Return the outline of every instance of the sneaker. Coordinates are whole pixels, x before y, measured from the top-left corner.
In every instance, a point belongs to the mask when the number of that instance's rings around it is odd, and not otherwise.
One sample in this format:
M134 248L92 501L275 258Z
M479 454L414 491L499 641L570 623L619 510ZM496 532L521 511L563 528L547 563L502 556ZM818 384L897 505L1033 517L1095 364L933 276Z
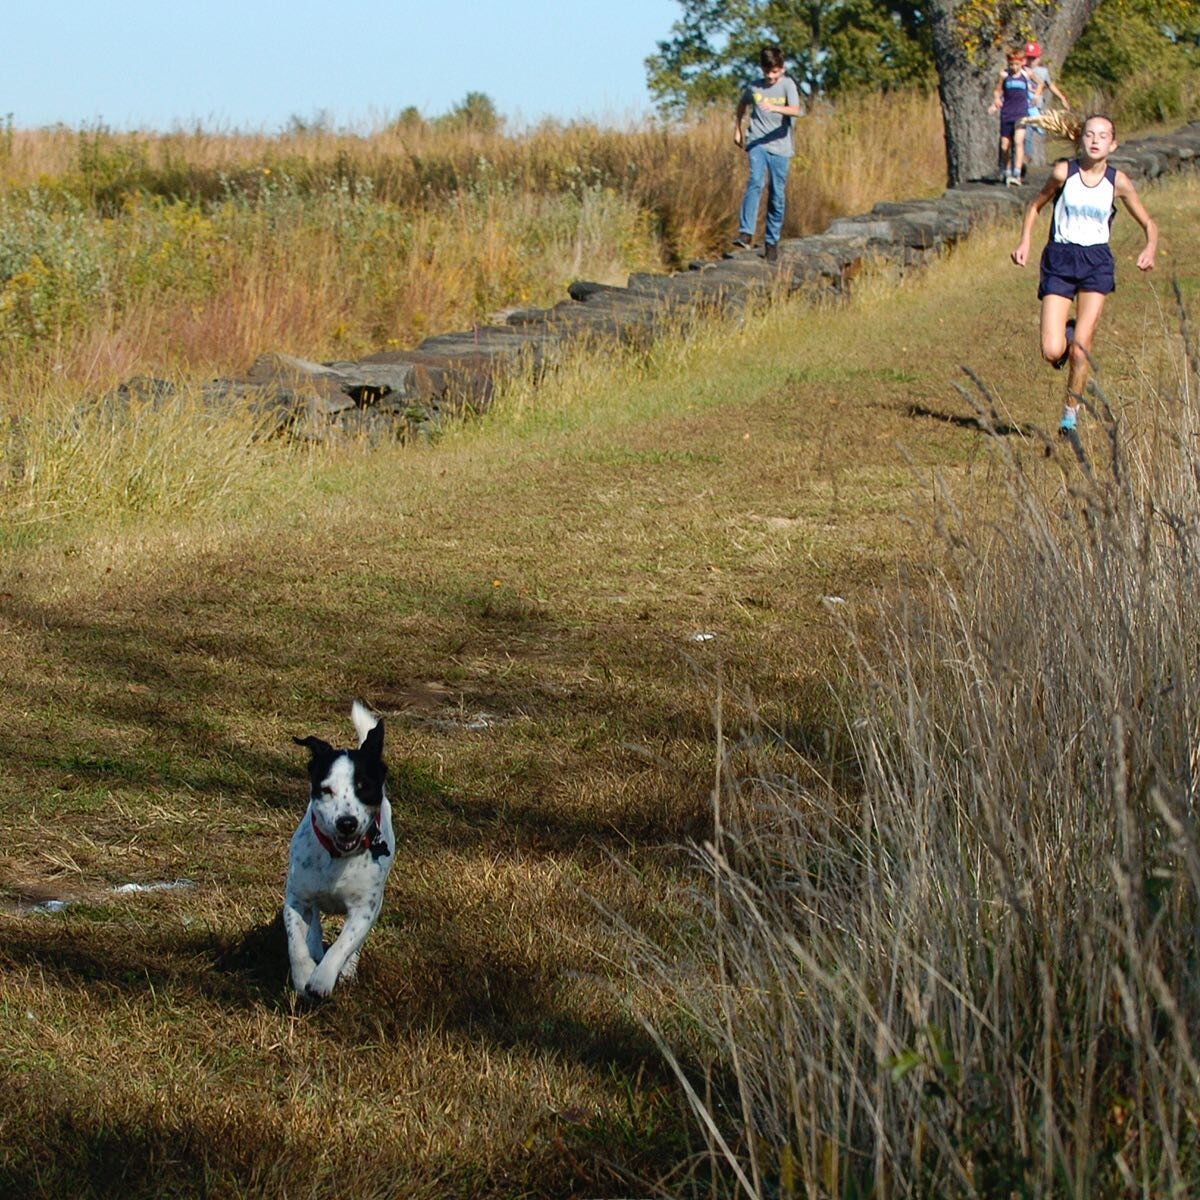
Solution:
M1070 437L1076 434L1076 410L1065 408L1060 421L1058 433L1060 437Z
M1060 370L1068 361L1070 354L1070 349L1074 339L1075 324L1076 324L1075 318L1071 318L1067 320L1065 329L1066 343L1066 347L1061 355L1051 363L1055 370Z
M764 257L767 262L776 262L778 259L778 244L766 243L764 249Z
M732 248L736 250L749 250L752 246L752 235L740 232L732 241Z
M1021 180L1018 175L1011 173L1006 173L1005 182L1005 186L1021 186Z

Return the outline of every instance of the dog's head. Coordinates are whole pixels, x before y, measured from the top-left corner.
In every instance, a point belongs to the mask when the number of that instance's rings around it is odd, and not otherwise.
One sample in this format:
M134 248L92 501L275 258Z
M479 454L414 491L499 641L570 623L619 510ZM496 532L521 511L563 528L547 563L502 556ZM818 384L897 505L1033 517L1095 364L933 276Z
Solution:
M292 739L309 750L310 760L308 766L311 808L318 832L342 854L349 854L364 846L364 840L377 824L385 794L386 766L382 760L383 724L378 718L365 735L358 749L337 749L324 740L312 736Z

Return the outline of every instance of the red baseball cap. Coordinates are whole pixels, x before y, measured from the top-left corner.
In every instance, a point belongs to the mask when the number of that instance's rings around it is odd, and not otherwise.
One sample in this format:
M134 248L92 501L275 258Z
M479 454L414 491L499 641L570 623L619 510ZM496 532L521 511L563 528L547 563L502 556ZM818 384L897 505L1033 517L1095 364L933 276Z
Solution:
M1031 41L1025 44L1024 52L1026 57L1040 57L1041 53L1041 47L1036 41Z

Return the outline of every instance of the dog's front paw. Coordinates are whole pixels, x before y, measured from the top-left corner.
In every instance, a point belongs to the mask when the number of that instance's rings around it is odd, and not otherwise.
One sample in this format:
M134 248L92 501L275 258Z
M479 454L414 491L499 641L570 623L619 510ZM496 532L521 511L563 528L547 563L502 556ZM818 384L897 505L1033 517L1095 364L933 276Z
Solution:
M328 972L323 972L318 965L308 980L304 988L304 994L311 999L323 1000L330 996L337 980L337 976Z

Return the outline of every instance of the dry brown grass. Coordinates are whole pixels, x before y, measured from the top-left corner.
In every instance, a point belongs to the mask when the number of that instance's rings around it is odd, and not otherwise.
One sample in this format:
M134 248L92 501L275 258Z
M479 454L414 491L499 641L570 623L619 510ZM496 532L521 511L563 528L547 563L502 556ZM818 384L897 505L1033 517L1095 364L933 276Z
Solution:
M6 686L0 693L0 894L0 1034L8 1050L1 1066L0 1183L15 1195L432 1195L634 1195L659 1177L681 1191L692 1136L668 1070L622 1003L624 940L588 898L667 942L680 963L698 956L680 899L687 875L675 846L710 831L714 678L723 678L730 729L762 713L791 745L841 746L827 691L838 633L821 597L859 598L924 549L925 535L905 525L911 482L897 440L923 470L940 466L960 497L995 486L985 449L948 384L966 357L997 382L1004 411L1020 424L1055 419L1051 375L1035 361L1036 323L1029 278L1003 265L1011 235L976 241L917 281L866 280L851 306L780 310L621 361L585 361L433 448L320 453L256 464L210 505L116 520L97 515L6 532L0 598ZM291 734L345 738L348 700L357 693L384 711L401 843L383 919L366 946L361 983L315 1011L294 1006L274 918L304 782ZM1150 292L1127 274L1105 330L1105 366L1152 334ZM1182 269L1195 277L1193 189L1146 196ZM191 878L192 890L114 897L114 883ZM20 901L53 895L80 899L59 915L25 913Z
M1047 473L1000 437L995 449L1009 492L986 523L934 485L926 525L944 540L944 562L846 620L841 699L852 781L840 784L827 750L794 744L769 722L722 732L714 835L695 851L709 972L650 947L634 960L660 1006L665 992L687 1014L677 1041L693 1059L700 1044L715 1047L716 1070L703 1075L675 1060L718 1170L734 1195L816 1197L873 1194L883 1178L894 1196L1189 1195L1200 1173L1200 974L1193 947L1200 910L1200 807L1195 780L1200 713L1195 526L1197 417L1192 403L1200 354L1195 344L1132 406L1093 392L1099 422L1083 470L1068 453Z

